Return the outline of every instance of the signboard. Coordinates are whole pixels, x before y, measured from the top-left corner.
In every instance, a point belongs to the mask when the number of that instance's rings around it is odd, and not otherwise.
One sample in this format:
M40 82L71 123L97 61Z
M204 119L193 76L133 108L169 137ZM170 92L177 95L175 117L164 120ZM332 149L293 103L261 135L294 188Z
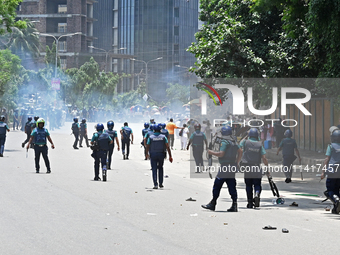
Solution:
M51 83L52 90L60 90L60 79L58 78L52 78Z
M144 101L147 101L148 99L148 97L146 93L143 97Z

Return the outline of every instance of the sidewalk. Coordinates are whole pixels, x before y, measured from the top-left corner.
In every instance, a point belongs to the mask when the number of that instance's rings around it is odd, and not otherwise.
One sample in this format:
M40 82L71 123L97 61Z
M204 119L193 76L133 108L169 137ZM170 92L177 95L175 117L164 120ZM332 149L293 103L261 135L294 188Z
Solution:
M320 153L313 151L299 149L300 154L302 161L301 160L301 165L306 166L306 165L310 166L318 164L322 164L324 160L326 157L324 153ZM273 148L275 149L270 149L266 150L266 156L270 163L271 162L276 162L274 163L282 162L282 151L280 151L279 155L276 155L277 149L278 148ZM294 162L295 166L299 164L299 160L297 158Z

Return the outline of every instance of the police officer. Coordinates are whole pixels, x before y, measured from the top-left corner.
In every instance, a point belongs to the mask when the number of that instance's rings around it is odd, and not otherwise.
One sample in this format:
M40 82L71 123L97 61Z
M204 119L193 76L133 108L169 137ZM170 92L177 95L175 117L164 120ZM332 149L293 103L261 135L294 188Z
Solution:
M94 180L96 181L100 181L101 179L99 176L99 164L101 163L103 174L103 181L106 181L106 174L107 166L106 168L107 160L107 153L109 150L109 144L113 144L113 141L108 133L104 132L104 125L102 124L97 124L96 127L97 132L93 134L93 136L91 140L91 145L97 145L97 146L93 151L92 155L91 155L94 159L95 160L94 165L94 169L95 175Z
M72 127L71 127L73 135L74 135L75 139L73 146L74 149L80 149L77 146L79 139L79 131L80 127L78 122L78 118L76 117L72 120L74 120L74 123L72 123Z
M0 118L0 157L3 157L4 149L6 138L6 132L10 132L10 130L8 126L5 122L6 119L4 115L1 115Z
M204 133L200 131L201 127L202 126L198 123L197 123L194 125L195 131L191 136L189 142L187 146L187 150L189 150L189 147L192 143L193 151L193 155L195 160L196 166L197 167L203 166L203 160L204 142L206 146L206 150L208 147L207 140L205 135ZM197 172L200 172L200 170L197 170ZM198 169L200 168L195 168Z
M292 173L292 165L296 158L298 158L294 155L294 151L295 151L299 158L300 164L301 166L301 159L297 145L295 139L292 139L293 132L289 129L287 129L284 133L285 138L282 140L277 151L277 156L282 149L283 159L283 170L285 174L286 178L285 182L288 183L292 182L291 181Z
M88 148L89 146L87 132L87 127L86 120L87 119L83 118L81 123L80 124L80 134L79 147L83 147L82 145L83 137L85 140L85 142Z
M36 173L39 173L40 167L39 163L40 159L40 154L42 154L47 170L46 174L47 173L51 173L50 163L48 158L48 154L47 139L51 144L52 149L56 148L55 147L53 143L49 133L47 129L44 128L45 122L44 118L39 118L36 123L36 128L32 131L31 136L31 137L26 148L29 149L29 147L33 140L34 140L35 162L36 169Z
M208 150L208 154L213 155L218 157L220 165L219 171L215 179L213 187L213 199L207 204L202 206L203 208L208 209L214 211L216 206L219 195L224 182L227 184L229 193L232 199L232 206L226 211L231 212L237 212L237 195L235 174L237 170L237 166L241 159L242 155L242 151L237 144L237 143L232 136L232 128L228 126L221 128L221 134L227 138L221 140L219 152L215 152L212 150Z
M121 135L122 149L123 159L129 159L130 145L130 140L132 145L133 143L133 132L131 128L129 127L127 122L125 122L124 124L124 128L123 126L120 131ZM125 146L126 148L126 155L125 152ZM131 135L131 140L130 138Z
M107 122L107 128L109 129L104 132L108 133L113 141L115 140L118 147L118 152L120 149L120 147L117 135L117 131L112 129L115 127L114 126L114 122L111 120ZM112 153L113 155L114 145L114 141L113 143L109 145L108 157L107 162L107 169L111 169Z
M25 132L27 136L26 140L22 143L22 148L24 148L25 144L29 141L31 133L31 125L32 117L28 117L28 121L25 124Z
M161 129L161 134L165 135L165 136L168 140L169 142L169 132L166 128L166 124L165 123L161 123L162 131Z
M173 161L167 138L162 134L160 132L162 128L161 124L156 125L156 123L153 128L154 128L154 134L150 135L148 139L146 149L147 153L150 153L150 157L152 169L152 174L154 186L153 189L158 189L157 175L158 173L159 187L163 189L163 177L164 173L163 171L163 167L165 156L164 148L165 146L169 154L169 160L172 164Z
M243 140L240 144L240 146L243 152L241 163L241 172L244 172L244 178L246 186L247 199L248 201L247 208L260 207L260 194L262 190L261 184L262 172L260 165L262 159L265 165L268 165L268 162L265 156L266 152L262 144L259 140L259 133L257 128L251 128L249 131L247 140ZM255 192L255 197L253 197L253 187Z
M323 164L322 169L321 179L325 179L325 171L327 171L327 175L326 186L327 190L324 193L326 197L332 201L333 205L332 213L339 214L340 210L340 196L339 192L340 186L340 171L339 167L340 163L340 130L337 129L332 132L331 137L331 144L328 145L326 153L326 157Z
M146 141L145 137L147 133L148 133L150 129L149 130L150 124L146 122L144 124L144 130L143 128L142 133L143 141L141 143L142 147L143 145L144 150L145 160L147 160L146 144L145 139Z
M40 116L36 116L35 115L34 120L31 121L31 133L36 127L36 122L38 121L39 117Z

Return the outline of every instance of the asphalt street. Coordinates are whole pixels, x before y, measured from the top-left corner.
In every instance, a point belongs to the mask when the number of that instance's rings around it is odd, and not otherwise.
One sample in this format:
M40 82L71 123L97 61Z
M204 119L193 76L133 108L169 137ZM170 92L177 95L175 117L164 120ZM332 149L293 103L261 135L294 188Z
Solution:
M265 177L263 181L260 209L246 209L246 195L244 182L242 174L237 175L239 212L234 213L225 212L232 204L226 186L222 189L215 213L200 207L210 201L213 182L206 173L197 174L202 178L195 178L189 173L190 151L181 151L179 139L175 141L172 165L167 159L165 167L164 189L153 190L149 160L145 161L140 143L142 139L141 131L143 127L143 123L135 123L129 126L134 130L135 137L129 160L123 160L122 154L115 149L112 166L113 170L108 170L108 182L93 181L94 176L93 161L90 149L85 147L78 150L72 148L74 139L71 135L71 123L67 123L63 128L50 132L56 148L52 150L49 144L49 155L52 173L47 175L42 157L40 174L35 174L34 153L31 149L27 159L25 150L20 146L26 135L20 131L8 132L4 156L0 162L0 254L150 254L318 254L337 251L340 215L334 215L325 209L331 202L321 203L326 180L320 181L315 177L316 173L305 173L302 181L298 172L294 174L292 183L286 184L282 173L273 174L273 178L286 202L282 205L272 205L273 196ZM276 226L277 230L262 230L265 225ZM89 134L94 133L94 123L88 123ZM294 195L302 193L319 195L319 197ZM123 123L115 123L115 129L119 129ZM289 229L289 233L282 233L283 228ZM288 206L296 201L298 207ZM185 201L190 197L197 201Z

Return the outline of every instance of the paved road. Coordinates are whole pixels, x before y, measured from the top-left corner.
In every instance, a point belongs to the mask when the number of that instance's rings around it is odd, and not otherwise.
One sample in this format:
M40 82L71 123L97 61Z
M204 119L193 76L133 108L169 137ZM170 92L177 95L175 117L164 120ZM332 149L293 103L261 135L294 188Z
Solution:
M303 182L296 177L291 184L284 184L284 179L279 173L273 176L286 201L285 205L272 205L273 198L267 181L263 182L263 190L260 210L246 209L246 196L242 176L238 175L239 213L226 213L231 203L226 187L222 189L220 198L215 212L203 210L200 205L210 201L213 181L208 178L190 178L189 167L189 152L179 150L179 140L176 140L173 153L174 163L165 162L165 174L170 177L165 179L163 190L152 190L153 186L149 161L144 161L143 152L140 146L142 124L131 124L132 128L135 132L135 142L132 146L130 160L123 160L120 152L114 152L113 170L108 171L108 179L107 183L94 181L93 160L90 156L91 152L88 148L72 149L73 138L70 134L70 123L66 123L66 127L50 133L57 149L49 149L52 174L45 174L44 165L39 175L35 173L33 149L29 153L29 158L25 158L25 151L20 146L26 135L19 131L9 132L7 139L5 157L0 159L0 254L242 254L317 254L337 251L340 216L330 214L323 209L330 203L321 204L322 198L297 196L296 193L322 194L325 188L325 182L318 183L314 173L305 174ZM276 226L278 230L261 230L266 225ZM196 202L185 202L188 197L196 198ZM285 227L290 231L287 235L280 231ZM289 206L294 201L299 204L298 208ZM90 134L95 124L89 123Z

